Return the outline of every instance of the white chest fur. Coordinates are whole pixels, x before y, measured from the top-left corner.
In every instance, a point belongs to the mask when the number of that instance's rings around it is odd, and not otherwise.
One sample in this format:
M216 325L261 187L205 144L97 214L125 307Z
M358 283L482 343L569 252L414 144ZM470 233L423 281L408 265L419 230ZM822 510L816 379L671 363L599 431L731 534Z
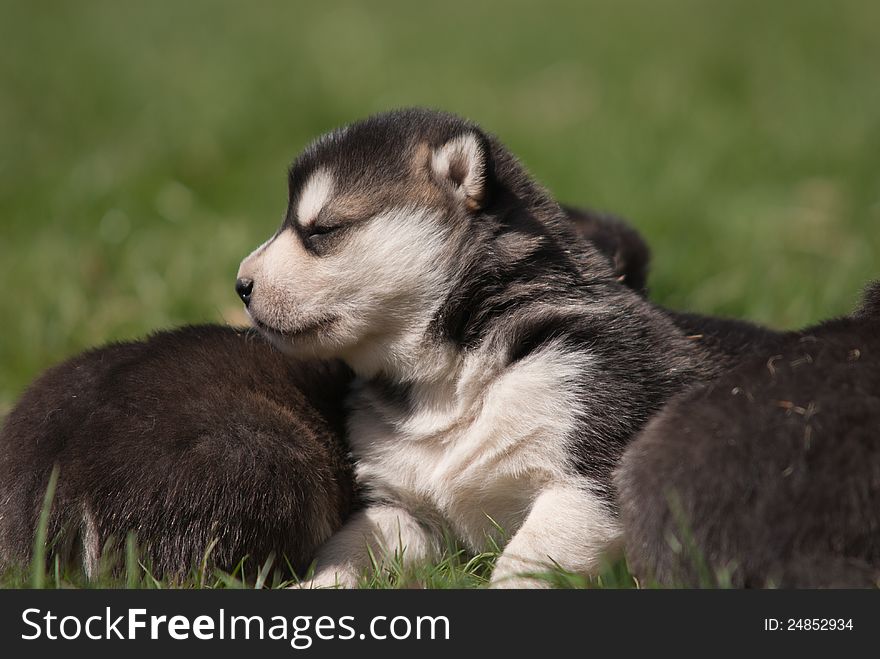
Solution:
M550 345L509 367L495 368L479 355L470 356L453 382L411 389L408 404L398 408L381 404L381 393L366 384L353 395L349 437L357 464L357 476L362 485L377 498L387 498L409 509L420 519L444 524L475 551L485 549L488 538L514 534L523 522L539 492L549 483L569 478L567 441L574 429L578 416L577 383L588 377L589 356L570 352L557 345Z

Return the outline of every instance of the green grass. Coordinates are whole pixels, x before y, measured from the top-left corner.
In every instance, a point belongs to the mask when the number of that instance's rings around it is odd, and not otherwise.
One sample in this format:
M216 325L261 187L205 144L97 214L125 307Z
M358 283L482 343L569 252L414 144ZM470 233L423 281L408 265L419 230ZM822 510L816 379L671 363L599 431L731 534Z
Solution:
M297 581L280 578L273 562L254 567L249 571L244 567L248 564L246 558L239 568L230 573L214 570L203 571L195 568L185 577L173 580L157 578L140 561L120 560L115 567L110 564L95 578L89 581L80 570L51 563L41 571L31 566L30 574L40 574L40 584L34 584L25 571L18 569L10 570L0 576L0 588L48 588L67 589L82 588L177 589L215 589L286 588L295 586ZM357 587L371 589L463 589L486 588L495 556L490 555L468 556L460 549L448 553L437 564L405 569L399 563L393 563L381 571L364 575ZM638 582L627 572L624 562L609 565L600 575L590 579L558 570L534 574L536 578L543 580L555 588L639 588Z
M191 568L188 574L163 579L154 575L148 562L142 559L135 534L130 532L122 541L110 536L101 551L96 573L89 578L75 562L63 564L52 550L59 538L48 537L47 532L59 474L57 466L51 474L43 500L33 546L32 560L30 566L16 566L0 571L0 588L68 589L73 588L125 588L129 589L196 588L202 589L285 588L296 586L301 582L283 577L286 558L271 556L262 564L257 564L247 556L243 557L231 573L211 567L210 555L215 541L206 547L200 564ZM501 554L501 547L491 538L485 551L475 555L466 552L451 536L447 536L445 550L441 559L432 564L414 566L405 564L405 547L380 564L374 558L370 567L362 576L357 587L368 589L459 589L487 587L496 560ZM624 559L606 564L597 576L589 578L572 574L558 568L533 573L529 575L555 588L632 588L641 585L628 573ZM311 569L304 577L309 579L313 573Z
M633 219L654 248L653 297L666 304L793 327L849 310L865 280L880 275L880 3L855 1L729 2L626 0L619 2L392 2L356 3L111 2L43 3L1 0L0 5L0 283L0 416L41 369L89 346L183 323L241 319L231 284L240 259L274 230L285 204L285 167L305 142L334 126L382 109L416 104L440 107L467 115L498 134L561 200L608 209Z
M171 579L154 576L147 565L140 560L135 540L130 535L122 549L114 551L113 546L106 551L96 577L90 580L75 566L63 565L57 560L46 562L35 559L28 569L14 568L0 574L0 588L126 588L131 589L196 588L205 589L284 588L296 586L297 581L283 578L276 559L257 566L245 556L231 573L200 566L194 567L187 575ZM467 589L487 587L493 566L500 552L490 551L474 556L451 543L445 554L436 564L414 567L404 566L400 557L396 557L379 569L372 569L363 575L357 587L371 589ZM628 572L622 560L608 565L597 576L589 578L571 574L559 569L538 572L531 575L555 588L632 588L641 586ZM38 537L36 548L41 548Z

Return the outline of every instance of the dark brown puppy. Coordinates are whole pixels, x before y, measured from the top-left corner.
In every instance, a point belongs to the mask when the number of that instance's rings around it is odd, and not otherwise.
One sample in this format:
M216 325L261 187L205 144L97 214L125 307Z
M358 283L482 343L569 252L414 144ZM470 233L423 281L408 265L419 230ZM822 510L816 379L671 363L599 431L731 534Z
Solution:
M740 320L666 310L677 326L701 345L723 374L669 403L627 448L616 477L630 569L644 578L668 585L699 586L713 585L810 587L880 586L880 443L875 434L880 425L880 283L869 287L861 307L851 316L795 332L778 332ZM650 252L640 235L626 223L603 213L567 208L580 236L598 245L609 258L621 281L645 292Z
M61 470L49 521L50 559L56 554L65 562L81 560L87 575L95 575L109 539L123 544L128 533L135 531L142 555L154 574L176 577L199 565L213 543L208 564L229 571L247 556L252 574L274 553L276 565L286 572L288 564L298 570L308 565L315 548L338 528L353 505L352 478L343 443L343 401L351 373L339 363L302 363L281 355L254 331L208 326L159 333L144 341L112 345L86 353L49 370L28 389L0 431L0 564L9 565L29 561L40 510L53 464Z
M624 455L616 477L629 562L635 573L667 585L704 586L727 584L739 587L847 587L880 585L880 373L880 282L868 289L862 307L851 316L793 332L764 332L747 338L727 374L670 402L631 443ZM739 338L748 336L747 325Z

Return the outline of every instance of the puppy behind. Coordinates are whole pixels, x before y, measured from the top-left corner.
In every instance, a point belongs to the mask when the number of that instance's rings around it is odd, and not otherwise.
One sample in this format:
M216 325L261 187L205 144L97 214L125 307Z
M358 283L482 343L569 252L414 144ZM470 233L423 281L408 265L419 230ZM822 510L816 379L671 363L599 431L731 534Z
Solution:
M844 587L880 585L880 345L880 282L868 289L861 307L851 316L795 332L774 333L764 330L763 339L752 341L727 374L668 403L626 450L616 477L629 562L636 574L669 585L706 586L725 584L741 587Z
M580 239L588 242L609 258L615 274L622 283L636 291L645 294L647 289L647 278L651 255L648 245L637 231L622 219L610 214L563 204L562 207Z
M868 287L861 305L850 317L796 332L779 332L744 321L665 309L671 320L726 374L674 399L655 418L625 452L617 478L630 569L647 580L667 585L710 586L852 587L880 585L880 444L873 440L880 423L880 343L880 283ZM635 230L614 217L575 208L566 208L580 235L602 245L618 276L644 291L649 250Z
M136 534L142 557L154 575L177 579L201 563L212 543L208 564L230 572L246 556L251 575L274 554L276 567L289 574L288 565L300 571L310 563L316 547L338 529L353 504L352 475L345 454L342 404L351 375L340 363L305 363L282 356L254 331L207 326L159 333L145 341L113 345L84 354L49 370L28 389L0 430L0 565L23 564L30 559L36 526L52 466L61 468L49 522L50 560L57 555L63 563L81 563L90 578L98 572L107 542L114 538L118 549L130 531Z

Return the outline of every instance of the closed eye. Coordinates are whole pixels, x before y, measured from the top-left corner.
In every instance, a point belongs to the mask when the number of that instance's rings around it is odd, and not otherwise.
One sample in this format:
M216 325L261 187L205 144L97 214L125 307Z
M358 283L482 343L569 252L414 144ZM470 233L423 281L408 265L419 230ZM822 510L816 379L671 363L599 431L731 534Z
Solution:
M331 224L327 223L315 224L304 227L303 232L304 242L309 249L318 254L322 253L334 242L333 237L347 225L340 223L335 223Z
M341 225L324 225L314 224L306 228L306 233L308 237L326 235L333 232L341 227Z

